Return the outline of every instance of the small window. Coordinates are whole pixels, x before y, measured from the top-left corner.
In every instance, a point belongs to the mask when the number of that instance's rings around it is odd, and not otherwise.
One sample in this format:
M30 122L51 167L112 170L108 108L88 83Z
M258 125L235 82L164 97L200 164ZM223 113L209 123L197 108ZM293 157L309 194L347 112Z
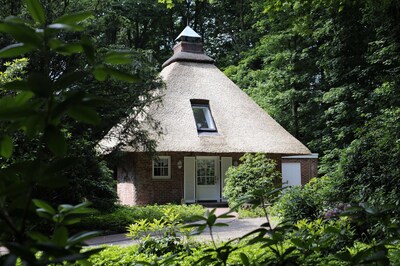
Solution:
M214 123L208 103L204 103L200 104L192 102L192 108L194 116L197 129L199 132L204 131L208 131L213 132L217 131L216 128L215 123Z
M153 170L152 168L153 175L153 179L170 179L170 168L171 170L170 164L171 166L170 160L170 156L159 156L158 159L153 160Z

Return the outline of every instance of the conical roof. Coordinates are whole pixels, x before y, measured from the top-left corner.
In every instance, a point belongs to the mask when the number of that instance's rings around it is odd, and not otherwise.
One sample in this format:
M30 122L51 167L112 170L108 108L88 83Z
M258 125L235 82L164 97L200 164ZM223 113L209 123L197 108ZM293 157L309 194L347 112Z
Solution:
M154 104L147 111L155 120L160 122L163 134L158 136L155 132L152 136L157 140L157 152L192 152L215 153L230 153L259 152L273 154L311 154L308 148L290 134L272 118L212 63L187 59L185 60L170 61L161 72L161 76L166 85L161 105ZM198 132L192 107L193 100L200 100L208 103L216 127L218 132ZM109 139L101 143L106 146L115 145L118 141ZM125 146L122 151L138 151L133 148ZM121 125L111 130L111 132L121 129ZM177 51L174 56L178 55L183 51Z

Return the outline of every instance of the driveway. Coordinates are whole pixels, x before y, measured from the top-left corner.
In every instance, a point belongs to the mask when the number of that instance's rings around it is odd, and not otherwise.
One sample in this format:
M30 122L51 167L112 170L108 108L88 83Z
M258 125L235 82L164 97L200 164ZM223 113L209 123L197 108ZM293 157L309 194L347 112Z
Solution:
M217 227L213 228L213 236L216 241L226 241L231 239L240 237L258 228L262 224L266 222L266 218L255 218L239 219L235 217L231 218L218 219L217 222L225 223L229 225L222 227ZM89 245L100 245L104 244L113 245L130 245L135 243L135 241L131 239L126 237L125 234L114 234L112 235L102 236L91 239L86 242ZM207 241L212 239L207 228L202 234L192 237L200 241ZM216 214L218 215L227 211L227 208L217 208Z

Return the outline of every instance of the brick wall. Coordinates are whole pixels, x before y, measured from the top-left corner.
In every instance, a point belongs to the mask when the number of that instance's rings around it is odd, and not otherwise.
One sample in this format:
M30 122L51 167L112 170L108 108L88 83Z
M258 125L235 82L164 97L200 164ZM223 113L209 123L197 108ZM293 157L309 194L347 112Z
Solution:
M117 190L119 198L121 204L130 205L142 205L156 203L160 204L169 203L180 203L183 198L184 184L184 166L180 169L177 168L178 160L184 162L184 157L189 156L211 156L232 157L232 162L238 161L244 153L223 153L219 154L205 153L177 152L167 152L163 153L159 153L159 156L171 156L171 178L166 180L158 179L152 179L152 159L145 153L128 153L120 162L117 172ZM314 169L316 175L316 163L315 167L309 162L305 161L310 159L294 159L294 161L301 160L302 166L302 176L305 175L304 184L314 175L311 169ZM268 157L277 161L277 170L281 172L282 155L269 155Z

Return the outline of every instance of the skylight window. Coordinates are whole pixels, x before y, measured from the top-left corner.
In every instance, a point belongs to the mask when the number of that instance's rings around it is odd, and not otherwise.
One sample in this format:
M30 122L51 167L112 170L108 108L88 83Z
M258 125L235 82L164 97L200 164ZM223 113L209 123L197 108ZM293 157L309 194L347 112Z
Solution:
M216 128L215 124L213 120L208 102L198 103L194 103L192 100L192 108L194 116L197 129L200 132L204 131L213 132L217 131Z

